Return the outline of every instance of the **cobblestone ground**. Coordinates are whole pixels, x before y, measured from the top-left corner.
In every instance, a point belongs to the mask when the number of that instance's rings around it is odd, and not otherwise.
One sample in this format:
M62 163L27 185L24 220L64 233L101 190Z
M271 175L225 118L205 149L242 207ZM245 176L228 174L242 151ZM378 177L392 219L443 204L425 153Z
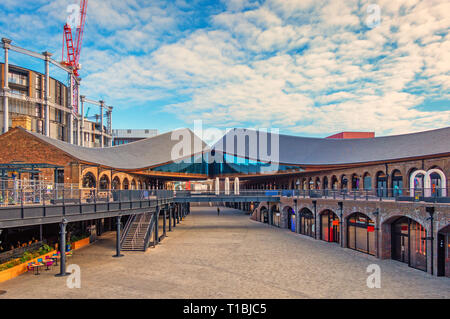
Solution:
M450 279L438 278L408 267L404 264L389 260L382 260L328 243L307 238L283 229L274 228L251 220L240 211L224 208L220 217L214 208L194 207L191 214L158 246L143 253L126 251L124 258L112 258L114 251L114 233L107 234L96 244L80 249L68 260L68 264L78 264L81 268L81 289L70 289L66 287L66 278L54 277L58 269L44 272L39 277L30 273L0 284L0 290L7 290L0 298L450 298ZM381 266L381 289L368 289L366 267L373 262Z

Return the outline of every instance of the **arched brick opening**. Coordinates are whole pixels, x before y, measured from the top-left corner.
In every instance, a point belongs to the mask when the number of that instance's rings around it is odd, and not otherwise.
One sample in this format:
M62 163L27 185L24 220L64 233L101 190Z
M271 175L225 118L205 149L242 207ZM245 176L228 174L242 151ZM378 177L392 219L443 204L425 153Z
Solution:
M88 172L84 175L83 176L82 183L82 187L85 188L96 188L96 184L97 182L95 176L92 172Z
M351 249L359 251L367 254L374 255L376 254L376 247L377 245L375 231L375 222L370 217L365 214L358 212L354 212L347 217L346 224L346 246Z
M99 189L102 190L108 190L110 187L110 183L109 178L106 174L102 174L100 177L99 182Z
M128 179L126 176L123 180L122 185L123 188L121 189L128 190L130 188L130 184Z
M448 225L442 228L438 231L437 240L437 276L443 276L450 277L450 223Z
M303 207L303 208L299 210L299 233L307 236L315 238L315 224L314 215L312 211L308 208L307 207Z
M422 270L427 272L428 266L428 257L427 255L431 248L427 236L428 232L425 226L408 215L396 215L389 218L382 223L382 239L381 256L384 258L388 258L408 264L410 267Z
M120 190L121 188L121 182L119 177L117 176L115 176L112 181L112 189L116 190Z
M287 228L294 232L296 231L296 215L294 209L290 206L285 206L283 209L283 217L285 220L285 224Z

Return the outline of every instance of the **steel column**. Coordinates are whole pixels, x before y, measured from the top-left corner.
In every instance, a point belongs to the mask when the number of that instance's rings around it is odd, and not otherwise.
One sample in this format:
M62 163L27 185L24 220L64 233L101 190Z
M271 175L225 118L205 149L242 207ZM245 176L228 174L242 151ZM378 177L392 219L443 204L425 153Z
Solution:
M117 216L116 219L116 224L117 222L116 228L117 226L116 235L116 255L112 256L115 257L123 257L123 255L121 253L120 241L121 237L121 216Z
M59 246L60 254L60 273L55 275L55 276L60 277L69 275L70 274L66 272L66 232L67 220L65 219L64 218L60 224L60 248Z
M172 230L172 214L173 208L172 210L172 205L170 205L169 208L169 222L168 224L169 228L169 232L173 231Z
M45 118L44 120L45 122L44 127L45 135L49 137L50 135L50 112L49 108L50 88L49 63L52 54L48 52L43 52L43 54L45 58L45 91L44 100L45 110L44 114Z

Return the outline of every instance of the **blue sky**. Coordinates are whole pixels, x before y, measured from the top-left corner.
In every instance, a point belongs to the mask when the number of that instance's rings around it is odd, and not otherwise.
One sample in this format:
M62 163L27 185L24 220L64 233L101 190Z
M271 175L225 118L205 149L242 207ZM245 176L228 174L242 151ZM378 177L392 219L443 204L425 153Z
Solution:
M383 0L377 1L267 0L189 1L89 0L81 60L82 93L92 99L103 99L113 107L113 128L154 128L165 131L181 127L193 127L194 120L203 120L204 126L224 129L234 127L277 128L284 133L308 136L325 136L348 130L375 131L378 136L426 130L450 125L450 5L449 1ZM66 8L73 0L22 0L19 7L16 0L1 0L0 5L0 36L12 38L14 44L36 51L51 51L57 61L61 59L62 29L66 19ZM11 62L43 71L42 63L11 53ZM379 24L373 11L369 5L376 5L380 13ZM65 79L64 74L52 68L53 76Z

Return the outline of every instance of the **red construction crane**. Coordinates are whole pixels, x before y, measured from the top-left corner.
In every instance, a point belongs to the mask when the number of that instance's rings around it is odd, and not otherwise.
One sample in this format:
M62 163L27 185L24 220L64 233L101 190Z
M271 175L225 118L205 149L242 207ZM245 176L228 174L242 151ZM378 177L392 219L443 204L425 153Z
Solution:
M72 30L71 26L67 22L64 26L63 36L62 57L63 60L62 63L68 66L72 67L74 76L78 77L81 66L79 63L79 60L81 51L83 34L86 16L87 4L88 0L80 0L79 15L75 15L77 19L76 20L77 25L75 37L74 39L72 35ZM78 113L78 86L75 81L71 76L70 81L74 83L72 95L73 99L73 110L75 114ZM64 51L66 47L67 54L65 57ZM75 48L74 43L77 43Z
M76 30L75 39L73 39L71 26L67 23L64 25L62 53L63 63L67 65L72 67L75 75L79 76L78 70L80 69L79 60L81 51L83 34L86 16L87 4L88 0L80 0L80 12L78 24ZM67 50L67 56L64 55L64 51L65 47ZM77 43L75 48L74 43Z

